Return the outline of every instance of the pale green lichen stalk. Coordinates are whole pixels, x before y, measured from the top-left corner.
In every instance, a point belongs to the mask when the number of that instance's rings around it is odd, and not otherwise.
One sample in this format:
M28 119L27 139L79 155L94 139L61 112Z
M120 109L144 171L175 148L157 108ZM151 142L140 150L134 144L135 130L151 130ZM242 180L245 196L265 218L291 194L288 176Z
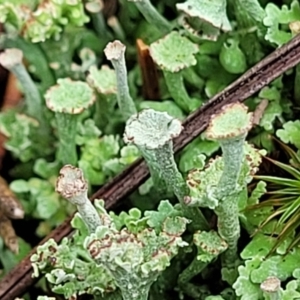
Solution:
M42 99L40 94L37 88L22 62L23 54L21 50L13 48L7 49L2 53L0 55L0 64L14 74L20 83L23 89L25 95L27 111L29 116L33 117L39 121L39 123L44 124L44 115L42 105Z
M115 70L116 74L117 82L117 89L118 95L117 93L118 105L120 110L125 120L126 120L131 116L137 112L135 105L131 96L130 96L128 84L127 71L125 60L125 52L126 46L117 40L113 42L110 42L106 47L104 51L107 59L111 61Z
M224 167L222 175L218 183L215 195L218 200L218 204L214 210L218 216L218 228L220 236L228 243L228 250L226 251L224 260L226 264L231 264L235 261L237 253L237 243L240 233L238 198L240 192L237 188L239 175L241 170L242 163L244 156L244 144L246 136L252 125L252 114L247 112L247 107L239 103L225 106L219 114L212 116L209 126L206 132L206 136L210 139L218 141L221 146L223 155Z
M198 208L189 208L184 203L184 197L188 195L188 190L185 182L177 167L174 157L172 139L179 135L182 129L181 122L164 112L160 112L150 109L146 109L138 114L132 116L127 122L125 130L124 139L125 142L134 144L139 148L149 167L154 184L156 182L161 189L166 188L166 192L169 190L175 194L181 204L186 217L192 219L194 228L201 229L207 229L208 225L204 217Z
M89 228L90 232L94 232L98 226L102 225L100 218L96 210L87 196L88 188L88 184L85 180L83 176L83 172L78 168L76 168L70 165L65 165L60 171L59 176L57 180L56 187L56 191L64 198L76 206L79 213L83 219L88 228Z
M96 98L92 90L87 83L80 81L73 81L69 78L65 78L63 79L58 79L57 85L51 87L45 94L46 104L49 109L55 112L56 122L59 140L59 144L58 159L64 164L69 164L76 165L77 163L76 139L75 138L77 129L78 115L93 104Z

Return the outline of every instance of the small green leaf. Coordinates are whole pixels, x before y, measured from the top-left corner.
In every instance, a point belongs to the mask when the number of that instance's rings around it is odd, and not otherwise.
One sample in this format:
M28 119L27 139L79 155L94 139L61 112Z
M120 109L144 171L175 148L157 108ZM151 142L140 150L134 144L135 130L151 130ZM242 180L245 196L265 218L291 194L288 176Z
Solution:
M276 131L276 135L285 143L290 143L294 145L299 149L300 149L300 134L299 136L300 128L300 121L298 120L294 121L289 121L284 124L283 125L283 129L279 129Z
M268 28L265 37L266 40L278 46L286 43L292 38L292 34L289 29L284 31L284 28L288 28L288 26L282 26L287 25L292 22L299 20L300 16L300 10L299 1L293 0L289 9L287 5L283 5L281 9L273 3L268 3L265 8L266 16L263 21L264 25Z
M44 159L42 158L35 160L34 166L33 168L35 173L45 179L49 179L50 177L57 176L58 172L59 172L60 166L58 162L48 162Z
M157 211L145 211L144 215L149 218L147 222L148 225L153 228L158 232L161 230L163 222L169 217L181 216L182 213L174 208L170 203L168 200L162 200L159 205Z
M239 275L236 281L233 285L233 287L235 290L237 296L240 296L240 300L257 299L262 299L262 292L258 284L254 284L250 279L251 273L258 268L261 262L260 258L257 257L253 259L245 262L245 266L239 266L238 269Z
M29 185L28 185L27 181L20 179L19 180L15 180L10 183L10 188L13 192L18 193L25 193L30 191Z
M58 194L57 193L53 191L52 193L42 193L36 197L36 201L37 203L34 215L37 218L45 219L46 220L53 216L60 207L60 203Z
M263 115L260 121L260 126L264 128L265 130L269 131L273 130L274 125L273 124L276 118L277 118L281 117L283 110L282 111L282 107L277 101L274 101L270 102Z

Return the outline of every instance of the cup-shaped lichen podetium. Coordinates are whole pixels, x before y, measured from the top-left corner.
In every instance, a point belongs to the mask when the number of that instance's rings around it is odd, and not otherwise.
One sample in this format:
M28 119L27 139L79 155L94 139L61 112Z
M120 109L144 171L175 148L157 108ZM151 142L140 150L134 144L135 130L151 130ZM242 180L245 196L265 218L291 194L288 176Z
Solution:
M56 191L63 197L76 206L78 211L86 225L91 233L95 231L98 226L102 225L100 218L96 210L90 201L87 196L88 188L88 182L84 179L82 170L74 167L70 165L65 165L60 171L59 176L56 183Z
M190 67L196 65L197 61L194 55L199 51L199 47L188 39L182 36L177 32L174 31L167 35L163 38L155 42L150 45L150 52L151 56L155 62L163 71L167 86L170 93L176 104L186 112L192 111L195 106L194 99L190 98L186 90L183 79L182 70ZM200 105L200 100L198 104Z
M77 156L75 138L77 127L78 118L79 114L92 105L95 101L95 96L92 90L87 83L80 81L72 81L69 77L64 79L58 79L57 85L51 87L45 94L46 103L47 107L55 113L57 125L57 129L59 140L59 144L58 159L64 164L68 164L77 165Z
M134 144L138 147L146 161L152 177L154 185L157 189L164 189L173 192L176 196L181 204L186 217L192 220L194 228L203 229L207 229L208 227L206 220L198 208L187 207L184 203L184 197L189 193L185 182L175 163L173 149L173 144L172 139L178 136L183 128L180 121L172 117L165 112L160 112L150 109L146 109L134 115L127 121L125 129L124 140L125 142Z
M244 144L246 136L252 125L252 113L248 113L245 105L238 103L225 105L220 113L212 116L210 123L206 132L207 138L218 141L222 149L224 164L224 169L217 187L216 193L219 203L215 210L218 217L218 230L220 235L228 244L228 249L225 253L225 264L234 263L237 251L237 242L240 235L239 215L238 206L238 197L241 190L237 190L237 181L241 169L244 153Z

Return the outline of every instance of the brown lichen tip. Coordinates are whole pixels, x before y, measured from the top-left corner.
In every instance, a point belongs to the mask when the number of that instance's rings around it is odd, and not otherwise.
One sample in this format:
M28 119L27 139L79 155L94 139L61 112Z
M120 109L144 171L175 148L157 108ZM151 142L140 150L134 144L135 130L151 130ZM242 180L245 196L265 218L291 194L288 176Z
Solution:
M136 145L150 150L159 148L166 144L174 138L178 136L182 130L181 121L172 117L165 112L159 112L152 109L145 109L139 113L134 115L127 121L124 135L124 139L125 143L131 143Z
M108 60L119 60L125 52L126 48L126 46L119 41L117 40L116 40L113 42L108 43L105 49L104 50L105 55Z
M53 111L58 113L75 114L79 114L89 107L95 102L96 98L94 93L92 89L86 82L80 81L74 81L69 78L62 79L58 79L56 85L49 88L45 95L46 104L49 109Z
M272 276L273 277L268 277L266 280L261 283L260 287L262 291L269 293L276 293L280 288L280 284L281 284L280 280L276 277Z
M235 138L245 135L252 128L253 122L253 114L248 112L248 107L240 103L234 103L232 104L225 105L219 113L212 116L208 127L206 133L206 138L214 140L224 140L228 139Z
M78 200L78 196L82 195L86 195L88 188L88 183L84 178L82 170L71 165L65 165L60 171L56 184L56 191L63 197L69 200L76 198L77 203L71 202L77 205L86 203L84 197L80 197Z
M0 54L0 64L7 69L9 69L9 70L15 66L15 65L23 63L22 62L23 56L23 52L20 50L15 48L6 49L6 50Z

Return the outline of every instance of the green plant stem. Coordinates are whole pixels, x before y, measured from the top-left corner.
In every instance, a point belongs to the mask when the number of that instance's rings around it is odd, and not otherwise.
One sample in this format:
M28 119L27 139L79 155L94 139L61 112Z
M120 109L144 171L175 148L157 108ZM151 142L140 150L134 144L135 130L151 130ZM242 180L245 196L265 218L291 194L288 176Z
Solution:
M205 83L203 79L196 73L192 67L190 67L182 70L182 74L185 80L192 85L198 89L196 90L202 91L205 85Z
M95 106L95 111L94 118L93 116L96 126L98 127L102 130L106 127L109 122L113 108L116 102L115 100L116 96L115 94L106 94L108 95L102 94L98 94L97 101L96 99Z
M224 140L220 142L222 149L224 164L224 169L220 180L218 184L218 192L219 204L216 208L215 211L218 216L218 230L220 235L228 244L228 249L224 254L224 263L228 265L233 264L237 257L237 243L240 236L239 211L238 206L238 198L240 191L236 191L236 186L242 163L243 157L243 149L245 137L244 135L243 137L232 140Z
M172 26L171 25L156 9L151 3L149 0L140 0L136 1L133 1L140 12L149 23L154 25L162 34L163 35L167 34L172 30Z
M154 178L155 178L155 182L161 180L165 181L167 187L175 194L179 201L181 205L186 217L192 220L192 227L196 230L204 230L209 228L208 224L205 218L202 213L198 208L194 207L188 207L184 202L184 198L188 193L188 189L182 175L179 171L175 162L174 158L173 149L173 145L172 141L170 141L158 149L151 150L141 150L148 165L153 165L153 161L155 165L159 167L155 168L152 168ZM144 153L147 151L147 154L144 156Z
M184 286L187 283L194 277L202 272L204 268L209 264L207 263L197 259L197 257L196 256L186 269L180 274L178 279L178 283L180 286Z
M77 159L76 144L75 139L77 128L77 116L75 115L59 113L55 113L56 118L59 141L58 159L63 165L70 164L76 167L78 158Z
M182 72L178 72L174 73L164 70L163 72L164 74L164 78L165 78L168 89L172 97L178 106L184 110L186 112L190 112L189 108L191 100L187 92L184 84Z

